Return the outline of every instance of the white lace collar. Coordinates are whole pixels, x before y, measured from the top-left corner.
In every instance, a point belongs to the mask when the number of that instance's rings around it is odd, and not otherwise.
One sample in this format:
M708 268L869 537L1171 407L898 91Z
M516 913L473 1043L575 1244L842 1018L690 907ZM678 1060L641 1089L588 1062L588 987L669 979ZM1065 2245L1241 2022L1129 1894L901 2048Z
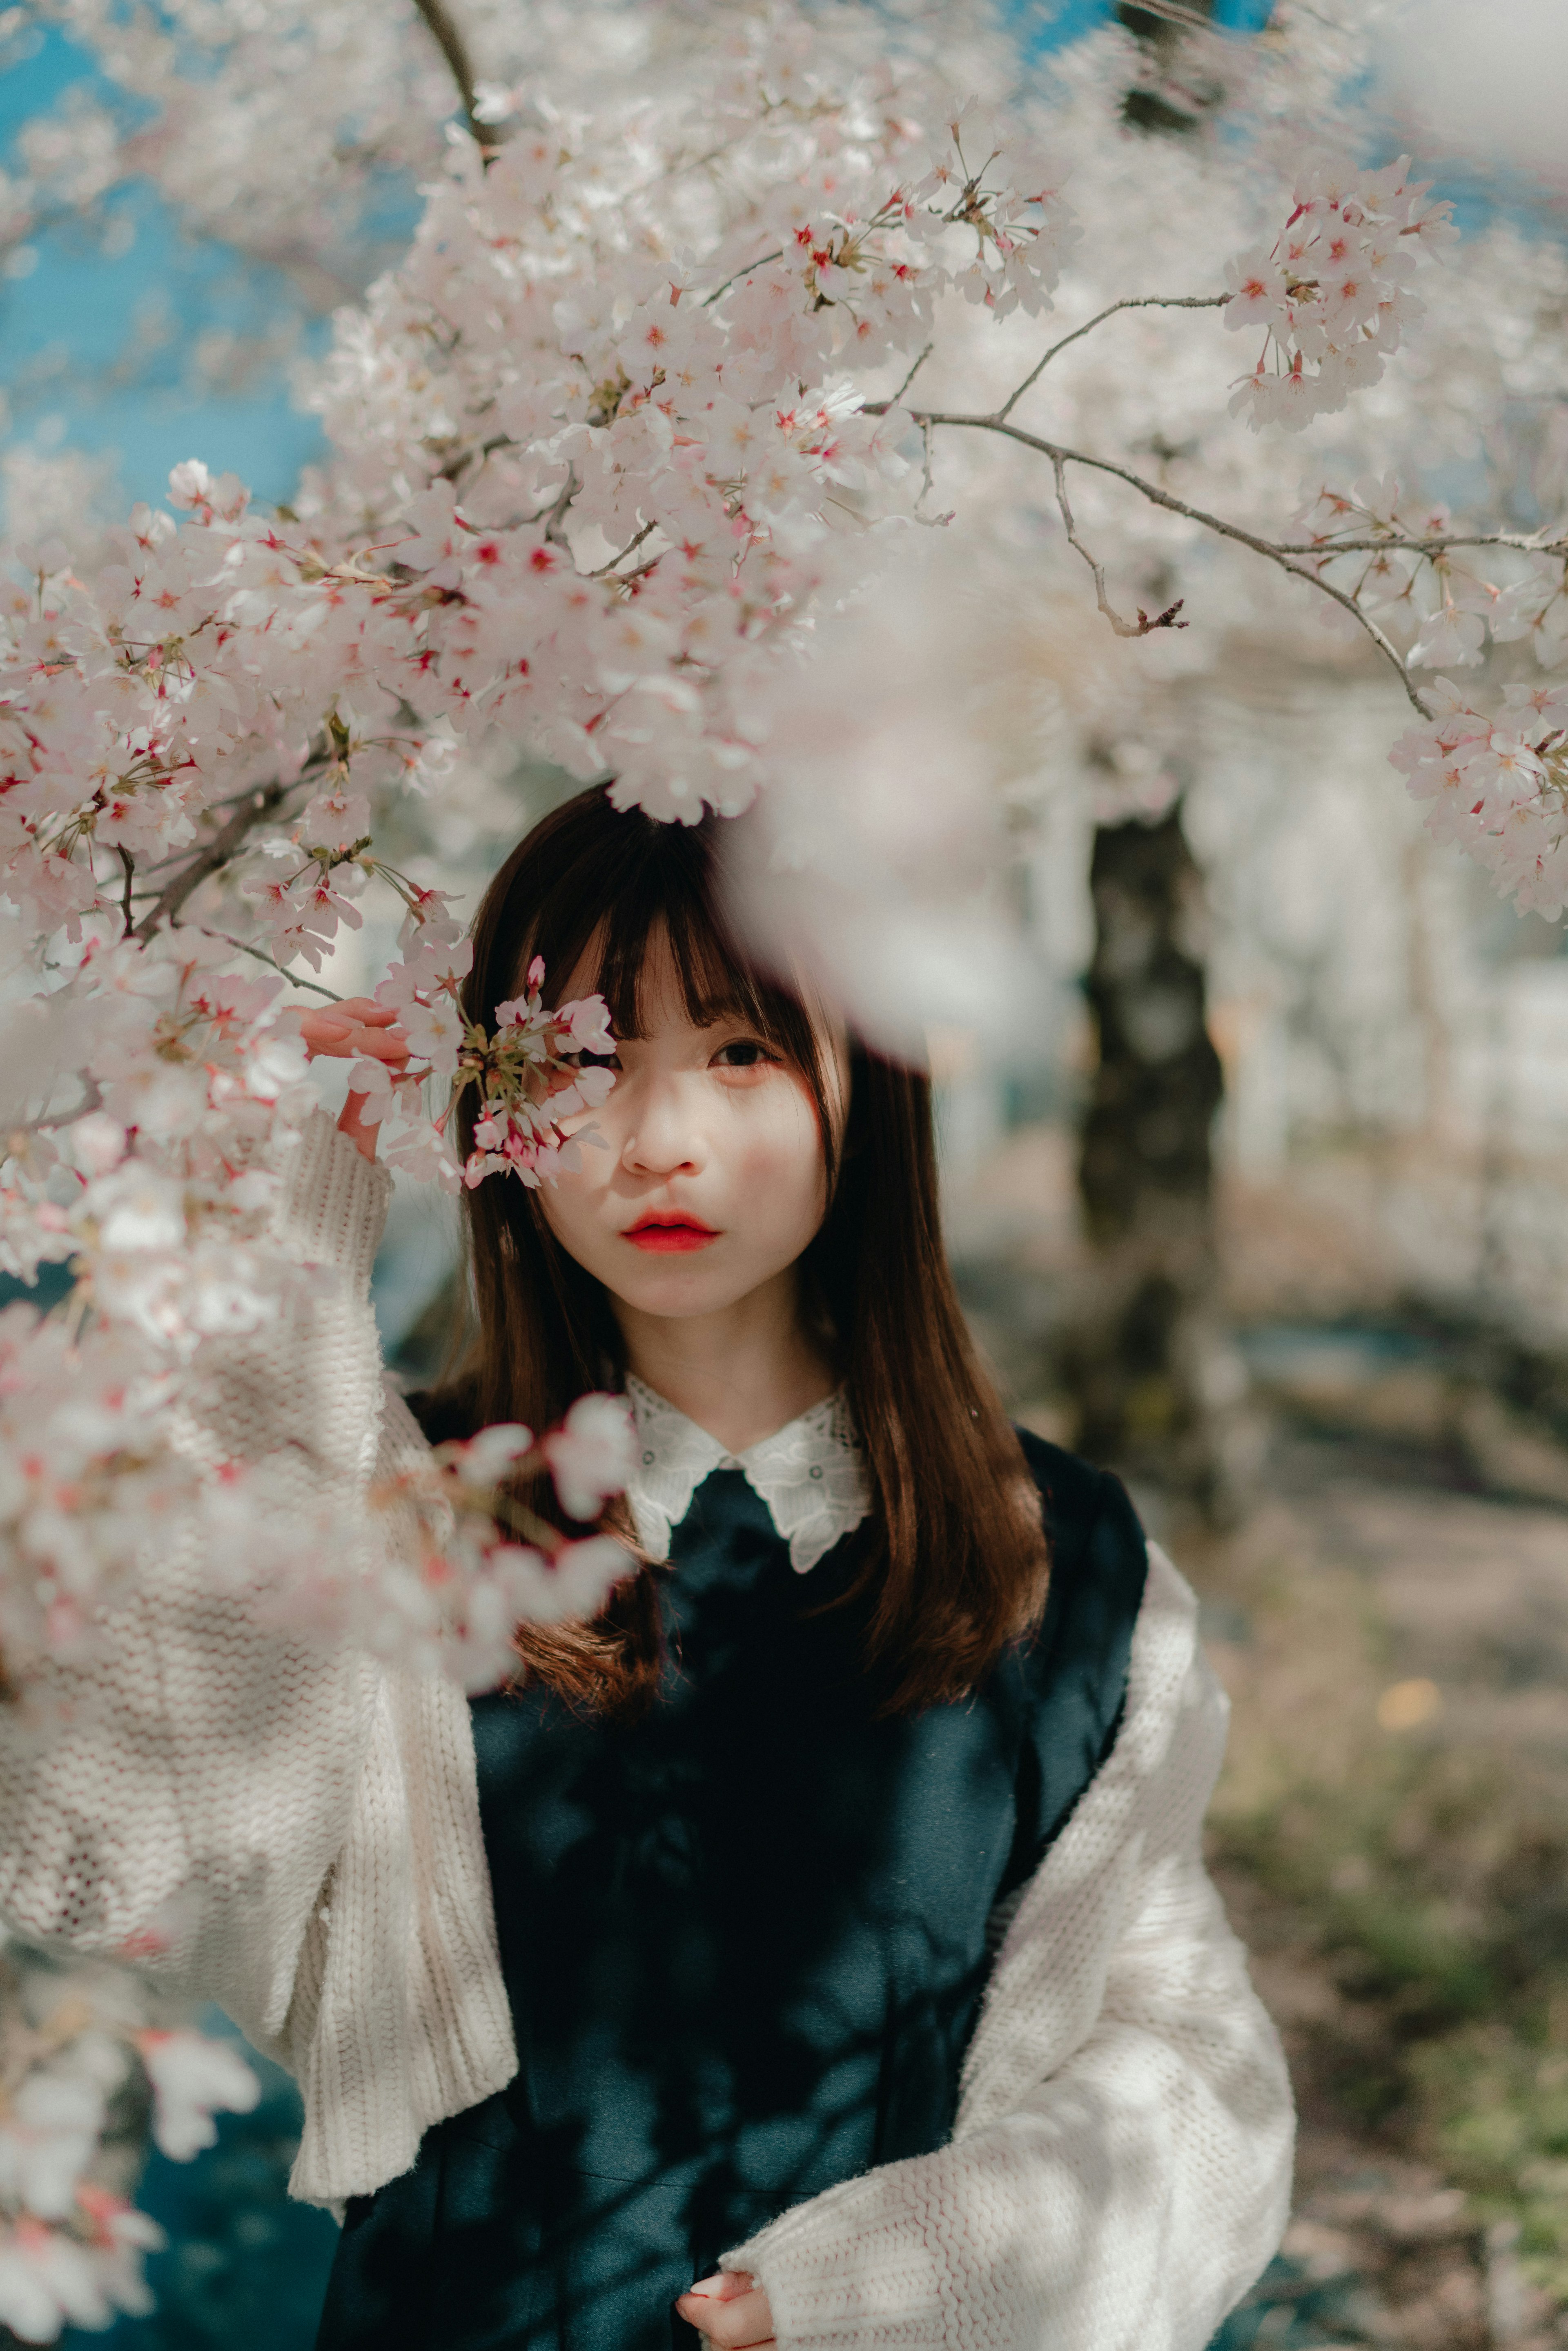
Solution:
M768 1510L778 1533L789 1541L791 1563L797 1573L807 1573L843 1536L870 1515L871 1487L859 1441L841 1391L737 1456L634 1376L628 1375L625 1388L634 1414L641 1459L627 1490L639 1539L653 1558L668 1558L672 1530L685 1520L696 1489L716 1468L738 1468Z

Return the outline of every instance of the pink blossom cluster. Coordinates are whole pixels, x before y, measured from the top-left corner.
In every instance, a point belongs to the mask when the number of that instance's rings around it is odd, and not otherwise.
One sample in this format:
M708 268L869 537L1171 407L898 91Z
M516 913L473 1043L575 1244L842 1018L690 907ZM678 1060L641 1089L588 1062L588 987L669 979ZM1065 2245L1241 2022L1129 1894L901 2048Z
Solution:
M630 1410L622 1397L591 1394L575 1400L562 1424L538 1442L523 1426L492 1426L467 1441L439 1446L429 1467L409 1471L371 1499L382 1510L412 1511L420 1534L392 1579L382 1579L375 1596L377 1620L367 1628L373 1646L394 1649L402 1662L438 1664L473 1690L491 1688L516 1667L515 1636L520 1624L592 1618L616 1585L635 1572L635 1562L622 1541L605 1532L567 1537L527 1504L523 1492L528 1479L549 1469L564 1514L580 1524L597 1520L628 1481L636 1456Z
M1392 475L1358 481L1348 493L1324 486L1298 517L1309 532L1319 574L1337 582L1402 648L1410 668L1479 668L1488 643L1528 642L1542 667L1559 668L1568 657L1568 585L1563 556L1534 550L1526 537L1497 533L1473 546L1449 544L1453 528L1447 507L1420 505ZM1521 909L1555 917L1568 903L1568 688L1515 680L1489 700L1440 675L1432 692L1433 714L1406 731L1389 756L1415 798L1427 804L1427 829L1475 859Z
M0 1988L6 1995L5 2098L0 2116L0 2324L23 2343L53 2343L68 2325L98 2330L121 2314L145 2315L154 2305L142 2275L142 2256L164 2244L163 2231L110 2183L100 2152L111 2100L138 2069L152 2095L154 2140L165 2156L183 2161L215 2141L214 2113L250 2111L261 2095L257 2077L235 2046L182 2025L148 2022L149 1998L100 1968L47 1969L14 1949L0 1963Z
M1412 667L1469 667L1479 664L1486 643L1527 642L1542 667L1557 667L1568 660L1568 569L1561 554L1533 550L1527 537L1497 533L1472 545L1449 543L1457 528L1445 503L1420 504L1392 474L1356 482L1349 493L1324 486L1298 516L1313 541L1317 571L1351 590L1357 604L1404 642L1405 658ZM1336 551L1345 538L1358 543L1348 552Z
M89 1646L100 1613L131 1588L152 1544L169 1539L198 1505L197 1479L172 1448L167 1403L169 1381L151 1373L144 1353L110 1327L73 1337L59 1320L41 1321L34 1309L18 1301L0 1311L0 1535L11 1571L0 1579L0 1655L6 1680L13 1687L47 1656L75 1661Z
M553 109L537 88L497 95L517 124L487 161L458 148L407 259L340 334L321 402L340 452L328 509L345 526L371 518L387 560L440 589L423 624L431 674L411 699L429 707L440 684L454 724L505 726L582 777L613 770L617 801L679 820L746 806L767 768L756 690L780 647L865 574L878 525L908 513L915 481L901 451L908 419L864 413L864 377L912 360L930 332L937 297L954 287L999 311L1044 305L1071 228L1048 172L1007 132L887 60L842 56L843 30L784 10L737 25L680 83L583 118ZM424 449L426 486L409 495L409 457Z
M457 141L407 258L342 325L321 400L338 455L291 518L256 515L241 483L190 462L171 477L174 517L138 507L97 577L84 581L47 546L7 591L0 644L0 882L29 930L78 936L85 918L114 909L142 934L170 914L169 883L225 821L247 838L190 897L190 911L276 958L319 967L342 927L358 927L380 810L399 789L439 789L458 744L522 743L585 776L613 770L617 800L670 819L744 807L767 768L758 682L878 560L883 528L912 509L907 416L865 413L863 378L910 363L949 288L1002 313L1044 306L1072 227L1049 172L1007 129L911 68L865 60L866 28L851 10L844 53L816 22L785 10L737 23L700 69L587 119L561 114L538 87L497 98L519 120L493 155Z
M597 994L548 1011L541 1003L545 965L536 956L528 971L526 996L498 1005L494 1037L473 1031L458 1056L457 1084L473 1084L481 1097L474 1131L475 1146L464 1166L463 1180L471 1188L490 1174L511 1172L529 1189L580 1165L580 1144L601 1140L593 1129L580 1124L580 1113L600 1107L615 1083L612 1071L582 1056L612 1057L614 1050L605 1002ZM575 1122L570 1136L565 1123Z
M1246 251L1228 265L1225 323L1229 329L1262 334L1261 349L1251 371L1237 381L1229 406L1255 429L1269 423L1297 430L1316 415L1342 409L1352 393L1377 381L1406 329L1422 316L1422 306L1411 288L1418 259L1455 240L1449 203L1427 203L1430 183L1412 183L1407 156L1378 172L1310 163L1296 179L1288 222L1274 244Z
M599 1139L580 1115L601 1104L614 1081L612 1071L581 1057L613 1054L606 1006L597 995L550 1010L542 1004L543 963L536 957L528 970L526 995L497 1006L493 1031L465 1018L458 994L472 966L472 942L430 904L439 893L426 892L417 915L404 925L404 954L376 988L376 1001L396 1015L410 1041L410 1063L396 1072L372 1058L355 1062L349 1088L361 1097L361 1119L380 1128L379 1148L386 1162L418 1179L472 1188L491 1173L513 1173L530 1189L580 1164L580 1144ZM480 1096L473 1149L460 1164L452 1141L451 1114L458 1096L472 1087ZM441 1105L432 1116L426 1100L434 1083Z
M1448 678L1439 678L1435 688L1436 715L1408 729L1389 756L1406 775L1411 796L1429 803L1427 825L1437 840L1457 843L1492 874L1500 891L1511 895L1521 909L1555 917L1568 905L1568 686L1511 683L1502 689L1501 707L1489 712Z
M190 926L157 934L146 943L111 936L95 921L57 983L23 1005L5 1078L11 1101L0 1116L16 1119L0 1170L0 1266L29 1279L41 1262L76 1261L78 1307L90 1306L105 1326L148 1343L147 1367L190 1360L205 1338L255 1329L273 1313L276 1274L266 1238L277 1188L273 1161L281 1142L313 1105L301 1042L277 1017L283 979L235 970L232 948Z

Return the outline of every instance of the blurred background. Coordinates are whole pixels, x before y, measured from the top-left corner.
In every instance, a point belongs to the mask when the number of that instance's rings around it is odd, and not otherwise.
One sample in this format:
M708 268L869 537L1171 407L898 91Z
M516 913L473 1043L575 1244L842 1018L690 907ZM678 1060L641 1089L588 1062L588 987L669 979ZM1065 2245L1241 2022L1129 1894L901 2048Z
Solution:
M940 1099L949 1242L973 1325L1019 1420L1117 1468L1201 1594L1209 1648L1235 1701L1234 1741L1213 1820L1214 1865L1291 2055L1303 2124L1297 2218L1283 2254L1227 2333L1229 2346L1568 2344L1568 964L1562 926L1515 914L1453 851L1433 845L1387 761L1401 697L1369 653L1315 625L1301 595L1157 521L1084 499L1134 601L1187 595L1190 631L1128 647L1103 629L1039 493L1002 486L990 453L962 455L955 479L981 521L951 592L964 645L988 674L985 825L996 834L984 919L1005 915L1014 989L1009 1018L987 1017L956 943L921 1015ZM194 99L228 29L267 27L267 0L204 8L0 10L0 478L14 540L64 535L90 556L95 530L194 454L283 501L324 447L310 377L330 322L408 241L430 144L361 125L351 201L283 217L172 173L147 45L191 37ZM1410 363L1351 425L1331 419L1314 453L1218 433L1212 345L1202 379L1164 320L1063 370L1059 402L1226 510L1286 519L1297 481L1420 445L1428 493L1532 523L1559 509L1568 451L1568 185L1560 142L1568 35L1560 0L1416 0L1291 30L1323 94L1352 80L1369 162L1414 145L1468 233ZM1227 124L1280 114L1281 17L1261 0L1210 9L1218 41L1155 11L1079 0L1010 20L1019 97L1048 89L1080 147L1073 195L1090 232L1057 308L1075 319L1127 290L1194 291L1234 246ZM152 2160L140 2194L172 2239L149 2266L160 2309L111 2331L122 2351L306 2351L335 2227L283 2197L296 2121L291 2085L264 2067L265 2100L193 2166ZM374 1288L384 1342L413 1383L438 1367L455 1326L455 1219L446 1203L400 1187ZM462 808L411 813L406 870L470 892L568 779L506 764L473 778ZM375 978L394 925L376 910L326 974L345 993ZM409 102L437 131L451 97Z

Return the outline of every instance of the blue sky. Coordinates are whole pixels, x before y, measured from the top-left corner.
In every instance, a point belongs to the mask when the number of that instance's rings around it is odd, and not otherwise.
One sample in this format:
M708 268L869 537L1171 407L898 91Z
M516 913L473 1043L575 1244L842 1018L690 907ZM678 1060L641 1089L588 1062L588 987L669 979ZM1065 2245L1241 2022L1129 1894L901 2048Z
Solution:
M36 242L37 262L29 275L0 283L0 377L12 408L12 439L64 439L86 450L116 452L126 497L159 497L172 465L191 455L241 473L267 497L284 497L319 443L319 424L290 407L285 369L277 366L238 395L206 395L189 381L183 356L193 337L214 329L247 334L298 316L298 305L284 275L244 260L214 240L189 238L149 184L115 198L118 252L105 253L70 226L47 232ZM90 58L52 29L41 35L32 54L0 76L0 155L8 149L22 121L50 110L70 84L98 82ZM117 380L120 363L139 341L150 341L162 335L130 384ZM305 326L306 340L319 340L325 326L318 320Z

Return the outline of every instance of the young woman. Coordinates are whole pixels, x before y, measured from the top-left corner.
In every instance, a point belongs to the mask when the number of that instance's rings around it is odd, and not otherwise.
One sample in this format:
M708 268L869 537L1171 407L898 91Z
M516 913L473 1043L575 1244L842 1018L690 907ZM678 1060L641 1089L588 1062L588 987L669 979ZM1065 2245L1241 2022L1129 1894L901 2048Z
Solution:
M299 2074L308 2116L294 2189L344 2210L320 2351L662 2351L673 2341L811 2351L1197 2351L1275 2249L1288 2206L1291 2109L1281 2053L1200 1863L1200 1824L1224 1740L1224 1703L1196 1645L1192 1595L1143 1533L1115 1479L1009 1427L967 1341L941 1249L927 1081L864 1049L819 1005L753 967L723 920L714 822L689 831L614 812L595 789L545 819L507 862L478 913L467 1008L487 1023L538 955L554 1001L600 989L612 1008L617 1077L580 1171L537 1193L494 1179L465 1196L477 1333L459 1374L409 1410L381 1391L365 1290L389 1188L358 1103L307 1133L282 1215L297 1247L344 1272L218 1368L209 1421L217 1443L351 1481L413 1447L503 1419L544 1427L587 1389L623 1386L636 1418L639 1465L621 1520L641 1562L595 1624L519 1634L517 1675L484 1698L262 1634L191 1564L125 1616L123 1695L93 1732L38 1757L0 1754L0 1908L22 1929L114 1949L156 1923L168 1977L210 1992ZM400 1058L405 1040L370 1003L306 1019L314 1050Z

